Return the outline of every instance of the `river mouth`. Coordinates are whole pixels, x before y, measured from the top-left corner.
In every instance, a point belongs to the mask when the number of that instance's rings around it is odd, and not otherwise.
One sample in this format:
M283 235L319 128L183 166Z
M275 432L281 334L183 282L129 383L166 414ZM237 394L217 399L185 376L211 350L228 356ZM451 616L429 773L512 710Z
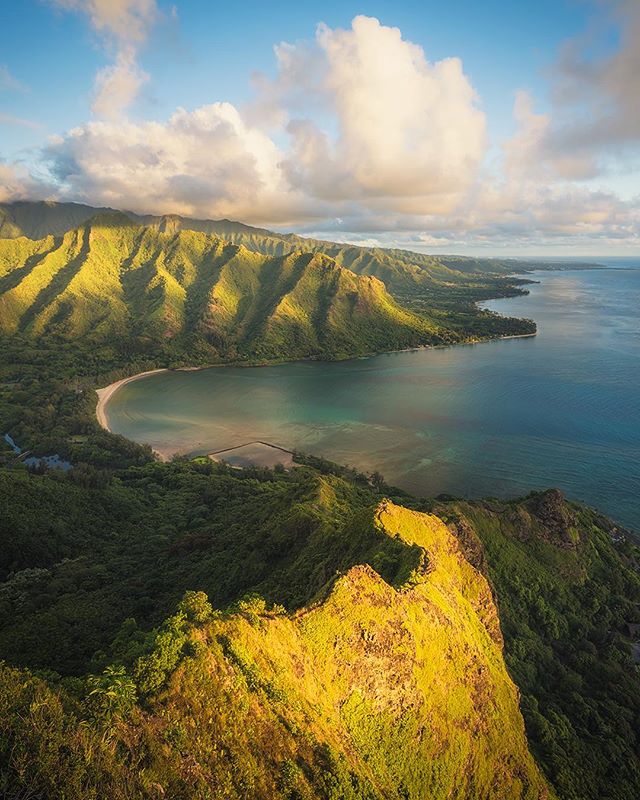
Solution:
M150 445L167 457L173 453L202 455L259 441L315 455L368 472L379 471L389 482L420 496L438 495L514 497L555 485L571 498L589 503L630 527L640 528L640 322L636 311L640 300L640 271L604 271L539 274L529 296L492 301L488 306L505 314L534 318L540 327L536 337L388 354L345 362L301 362L262 367L231 367L156 373L122 386L107 402L104 410L113 431Z

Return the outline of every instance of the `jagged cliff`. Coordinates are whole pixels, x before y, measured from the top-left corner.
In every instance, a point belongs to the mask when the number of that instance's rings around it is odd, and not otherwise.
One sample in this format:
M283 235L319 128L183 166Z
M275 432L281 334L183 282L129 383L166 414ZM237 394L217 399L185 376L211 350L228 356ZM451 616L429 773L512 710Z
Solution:
M64 791L65 796L99 797L246 798L435 798L547 798L553 796L529 752L516 689L505 668L497 613L487 580L465 559L453 535L438 517L411 511L387 501L380 505L374 517L378 533L420 547L421 556L406 582L394 589L369 566L354 566L336 580L318 602L291 614L270 610L256 601L244 602L232 615L193 614L189 603L159 631L151 651L131 670L137 681L138 703L126 710L97 714L71 735L78 711L68 710L46 687L6 669L3 673L4 705L0 714L4 729L12 731L11 715L27 714L17 738L51 747L59 736L67 742L58 770L42 783L44 768L31 764L34 785L47 792ZM12 708L6 708L6 692L13 686ZM103 697L99 686L92 698ZM117 681L109 689L118 694Z
M492 798L635 799L640 780L637 744L640 701L626 625L636 619L640 590L637 549L627 534L594 512L569 503L554 490L514 502L441 500L427 504L406 496L384 501L364 478L324 464L324 475L306 466L292 472L238 471L202 460L131 467L112 476L80 469L65 477L0 470L0 507L5 508L0 536L0 651L7 662L0 671L0 770L2 790L74 798L368 798Z

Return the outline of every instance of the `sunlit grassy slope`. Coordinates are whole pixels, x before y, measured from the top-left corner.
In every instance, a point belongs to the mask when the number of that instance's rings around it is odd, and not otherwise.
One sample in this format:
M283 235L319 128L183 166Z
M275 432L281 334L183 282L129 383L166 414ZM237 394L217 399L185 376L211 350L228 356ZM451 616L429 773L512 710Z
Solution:
M109 668L103 678L56 687L7 666L0 671L0 758L10 765L10 787L27 786L48 796L99 798L177 797L269 800L273 798L398 799L548 798L553 796L529 752L516 689L505 668L497 613L487 580L466 560L454 536L437 517L408 510L389 501L358 511L359 523L347 528L351 540L340 543L330 529L367 499L338 479L309 477L316 489L302 501L312 530L305 537L319 555L346 552L345 570L335 581L329 574L314 600L297 611L269 610L264 601L244 599L228 613L210 615L202 601L188 603L145 639L131 622L123 625L111 651L127 669L118 676ZM242 490L246 507L253 508L262 490L248 482ZM359 558L390 568L389 583ZM187 549L172 558L189 557ZM240 480L228 478L229 489Z
M626 533L591 510L570 504L553 490L515 502L418 501L406 496L387 501L364 477L322 463L290 472L241 471L203 461L151 464L106 473L82 465L67 475L32 475L16 469L0 469L0 651L7 664L0 669L0 776L2 791L46 797L295 798L458 798L542 798L549 792L528 753L518 706L518 688L530 746L553 789L563 800L636 800L640 784L638 671L634 667L625 623L639 621L638 550ZM191 601L175 616L180 597L189 589L206 593L219 613L195 613Z
M96 344L126 342L128 348L187 351L212 360L235 358L285 358L309 356L337 357L459 339L459 335L428 317L402 308L376 277L353 274L322 253L293 253L281 256L266 256L210 235L186 230L168 233L138 225L119 213L99 216L63 235L36 241L25 238L0 240L0 332L33 338L54 337Z
M16 214L0 228L0 403L3 426L28 450L63 453L75 466L68 474L29 474L5 447L0 475L0 674L0 796L94 800L131 798L331 800L506 799L637 800L640 784L638 670L632 662L628 623L640 623L639 553L630 536L591 510L568 503L553 490L518 501L418 500L386 488L378 475L366 477L312 458L291 473L255 469L239 473L208 461L153 463L148 450L97 429L92 377L113 368L126 374L162 364L350 355L425 342L469 339L469 300L499 287L453 271L446 282L421 268L420 314L403 309L378 279L348 271L348 252L260 252L259 241L229 242L235 234L266 239L271 234L224 222L217 232L189 231L169 219L151 220L151 228L112 212L88 221L92 208L55 206L56 225L25 239ZM434 301L436 290L467 310L454 317ZM356 248L350 265L364 273L375 269Z
M466 257L451 255L433 255L406 250L359 246L315 239L253 227L236 221L199 219L172 214L160 216L135 214L127 211L128 218L167 233L189 230L210 234L264 255L281 256L293 252L320 252L330 256L339 264L359 274L373 275L384 281L388 288L401 290L426 289L453 284L472 287L486 274L503 275L534 268L561 268L563 264L498 258ZM87 221L97 213L109 211L75 203L29 202L0 203L0 237L26 236L33 239L40 239L50 234L61 235Z

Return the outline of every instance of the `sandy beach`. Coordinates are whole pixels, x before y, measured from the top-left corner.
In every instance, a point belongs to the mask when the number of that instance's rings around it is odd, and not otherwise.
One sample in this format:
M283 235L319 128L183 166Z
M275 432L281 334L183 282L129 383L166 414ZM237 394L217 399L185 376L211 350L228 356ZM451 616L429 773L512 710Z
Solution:
M118 389L128 383L135 381L152 374L168 371L166 367L143 372L117 381L103 388L95 389L98 396L98 401L96 409L96 416L99 423L105 430L111 432L106 415L105 411L107 403Z
M167 368L152 369L117 381L103 388L96 389L98 400L96 411L96 416L99 423L105 430L111 432L105 412L107 404L113 395L118 389L126 384L153 374L169 371ZM407 352L414 352L425 349L447 348L453 346L483 344L488 342L512 339L535 337L538 331L530 333L507 335L484 339L473 342L459 342L452 344L430 345L423 345L389 351L384 351L353 357L356 360L374 357L378 355ZM257 367L271 366L283 362L271 362L273 363L237 364L232 363L184 367L179 367L174 371L198 371L211 368L228 366ZM302 361L313 361L316 359L298 359ZM168 457L163 453L163 458Z

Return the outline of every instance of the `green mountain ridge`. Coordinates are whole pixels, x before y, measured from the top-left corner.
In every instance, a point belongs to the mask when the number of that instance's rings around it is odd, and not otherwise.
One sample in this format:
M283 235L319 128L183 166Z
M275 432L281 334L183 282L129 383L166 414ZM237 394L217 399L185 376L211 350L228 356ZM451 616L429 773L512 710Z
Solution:
M0 548L0 650L7 662L0 670L0 764L4 764L4 790L74 798L343 798L362 799L477 798L634 798L640 779L638 674L631 665L623 631L640 597L637 550L610 522L550 491L513 503L442 500L426 504L323 465L282 473L260 470L240 472L203 460L125 469L98 486L90 473L37 476L14 470L0 472L0 506L10 509Z
M403 308L387 291L385 285L374 276L357 275L323 253L295 252L280 256L266 256L215 236L187 230L167 231L139 225L120 212L97 215L79 227L58 236L35 240L24 238L0 239L0 334L38 339L56 337L89 347L98 346L174 358L184 355L198 362L316 357L343 357L428 344L448 343L474 337L442 316ZM532 325L477 312L489 331L511 330L531 332Z
M301 515L297 524L306 549L347 569L335 580L330 570L303 589L303 564L316 573L319 565L294 546L300 590L294 610L305 596L313 602L289 613L253 598L241 600L232 614L186 614L202 623L191 627L183 617L171 617L145 645L131 620L118 631L114 647L137 683L139 707L89 720L81 736L69 736L80 709L67 699L68 713L47 712L49 722L68 743L66 764L47 774L49 763L30 764L35 789L71 794L82 784L87 797L153 796L156 783L171 797L287 797L420 798L427 787L432 797L484 797L491 793L518 798L546 798L552 795L530 756L515 689L505 669L497 615L486 579L466 561L454 538L440 520L387 502L372 507L342 480L303 475L297 482L254 485L221 474L200 483L209 486L208 512L222 491L233 506L241 502L269 540L257 545L262 558L284 533L269 522L274 512L290 528L286 538L296 541L290 515ZM78 595L67 610L51 608L59 626L48 634L67 640L64 628L90 629L91 623L77 614L93 604ZM51 568L68 573L52 579L87 586L82 563L67 562ZM173 550L173 560L211 559L206 546ZM22 601L24 610L42 605L38 598L48 581L44 577ZM232 540L228 552L218 551L219 575L235 565ZM32 684L6 713L15 715L33 690L46 695L47 688ZM289 591L285 574L270 577L273 597ZM363 556L393 576L391 586L371 567L357 564ZM236 533L236 549L252 530L248 519ZM292 488L299 497L298 505L286 511ZM23 729L27 734L37 722L32 711ZM46 624L38 610L31 617L37 628ZM18 675L6 669L3 676L10 684ZM255 503L270 502L269 516ZM155 545L141 529L146 548ZM96 740L107 732L107 747ZM307 514L306 533L299 527Z
M475 308L477 299L522 291L511 278L469 274L439 263L432 274L408 256L336 246L335 257L312 249L265 253L271 233L224 221L217 233L188 230L182 218L136 220L117 211L48 206L44 217L57 226L38 239L20 235L26 227L44 234L41 213L30 204L3 221L0 254L0 433L9 432L25 451L60 454L74 465L68 472L26 468L0 436L0 797L79 800L425 800L636 800L640 791L640 673L632 658L630 630L640 623L640 554L631 533L553 490L512 501L413 498L370 476L299 453L295 470L235 469L203 459L155 462L150 449L100 429L95 418L95 387L155 366L264 362L299 357L338 358L417 344L465 341L536 329L530 321L504 319ZM393 293L373 274L386 259Z
M22 236L32 239L43 239L50 235L59 236L81 225L94 216L101 213L109 213L112 209L101 207L94 207L83 204L73 203L60 203L53 201L17 201L10 203L0 203L0 238L18 238Z
M190 230L217 236L233 244L242 245L248 249L269 256L284 256L294 251L323 253L335 259L337 263L359 274L373 275L383 280L388 287L404 290L441 283L459 283L472 285L484 273L503 275L539 268L562 269L562 263L515 259L470 257L451 255L431 255L403 250L360 246L313 239L289 233L280 233L229 220L213 220L184 217L176 214L150 215L124 211L135 222L156 228L165 233L176 233L181 230ZM61 235L83 224L97 214L111 210L72 203L22 202L0 204L0 238L12 238L22 236L38 240L50 234ZM574 269L578 266L589 267L594 264L571 265Z

